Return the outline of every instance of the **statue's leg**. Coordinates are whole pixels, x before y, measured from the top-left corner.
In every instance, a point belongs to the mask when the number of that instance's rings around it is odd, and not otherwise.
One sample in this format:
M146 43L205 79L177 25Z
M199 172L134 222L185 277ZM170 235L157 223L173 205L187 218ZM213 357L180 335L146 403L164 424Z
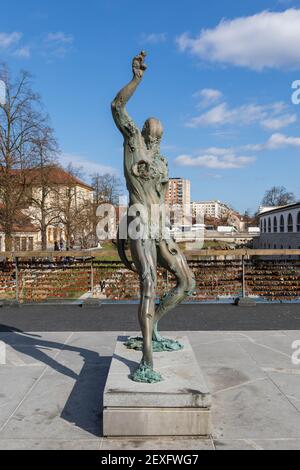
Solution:
M188 296L192 294L195 288L195 278L193 273L189 267L185 257L176 243L172 240L164 241L164 240L160 242L158 249L158 261L159 265L165 268L175 276L177 281L176 286L162 298L156 309L153 326L153 340L156 341L166 342L166 348L173 349L180 349L177 342L167 340L158 333L158 323L163 316L181 302Z
M135 381L152 383L157 382L162 380L161 376L153 370L153 356L152 339L153 325L155 310L155 305L157 277L157 262L155 241L150 240L130 240L132 257L140 278L140 291L139 320L143 338L143 357L140 366L135 372L132 377Z

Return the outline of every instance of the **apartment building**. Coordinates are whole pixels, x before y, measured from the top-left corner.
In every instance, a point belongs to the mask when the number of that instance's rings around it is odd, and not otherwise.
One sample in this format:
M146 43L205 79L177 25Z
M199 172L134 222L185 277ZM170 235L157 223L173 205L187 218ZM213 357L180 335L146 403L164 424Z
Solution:
M192 209L194 217L196 217L200 214L202 214L207 217L212 218L219 219L223 217L228 214L232 210L225 204L218 200L212 200L210 201L205 201L193 202L192 205Z
M171 206L180 205L178 206L190 205L191 201L191 187L190 180L186 180L181 178L171 178L169 181L169 189L166 195L166 203Z

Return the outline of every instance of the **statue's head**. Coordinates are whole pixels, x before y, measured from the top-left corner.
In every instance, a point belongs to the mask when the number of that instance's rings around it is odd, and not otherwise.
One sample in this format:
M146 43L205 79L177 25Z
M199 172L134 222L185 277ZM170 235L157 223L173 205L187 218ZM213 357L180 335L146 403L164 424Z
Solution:
M163 134L163 128L162 124L158 119L154 118L150 118L146 120L142 130L142 134L147 147L147 148L151 149L156 147L158 146L159 147Z

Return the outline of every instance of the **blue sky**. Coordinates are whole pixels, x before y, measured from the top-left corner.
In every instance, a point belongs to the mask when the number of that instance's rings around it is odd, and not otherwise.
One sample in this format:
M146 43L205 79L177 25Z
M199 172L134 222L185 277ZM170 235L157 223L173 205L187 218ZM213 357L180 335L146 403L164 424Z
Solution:
M165 130L162 153L169 158L171 176L191 179L193 200L221 199L241 211L248 209L255 211L266 189L274 185L284 185L300 199L300 136L299 132L300 106L291 103L292 83L300 78L300 1L232 0L165 0L161 1L127 0L25 0L15 0L1 5L0 24L0 60L8 63L12 70L27 69L34 74L34 87L41 94L62 149L62 163L72 162L82 166L86 173L112 171L122 176L122 139L115 127L110 114L110 103L115 94L131 77L131 58L142 49L146 49L148 68L142 85L127 109L141 127L146 117L155 116L162 120Z

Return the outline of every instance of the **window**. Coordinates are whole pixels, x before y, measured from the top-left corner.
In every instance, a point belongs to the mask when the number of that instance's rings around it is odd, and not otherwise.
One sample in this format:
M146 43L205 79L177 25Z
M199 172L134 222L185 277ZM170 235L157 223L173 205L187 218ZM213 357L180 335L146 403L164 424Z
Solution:
M28 240L28 249L29 251L33 251L33 237L29 237Z
M274 245L274 249L277 249L277 245L275 243Z
M278 231L278 227L277 218L275 215L273 222L273 229L274 233L277 233Z
M22 237L21 242L21 247L22 251L26 251L27 249L27 239L26 237Z
M16 252L20 251L20 237L15 237L14 240L14 249Z
M297 232L300 232L300 212L298 212L297 219Z
M260 225L261 232L263 232L263 221L261 218ZM299 214L300 214L300 213L299 212Z
M293 219L292 214L289 214L288 217L288 231L289 233L293 232Z
M264 233L268 232L267 231L267 223L265 218L264 220Z
M280 220L280 232L284 232L285 230L285 224L283 215L281 215Z
M271 219L269 216L268 221L268 231L270 234L272 230L271 223Z

